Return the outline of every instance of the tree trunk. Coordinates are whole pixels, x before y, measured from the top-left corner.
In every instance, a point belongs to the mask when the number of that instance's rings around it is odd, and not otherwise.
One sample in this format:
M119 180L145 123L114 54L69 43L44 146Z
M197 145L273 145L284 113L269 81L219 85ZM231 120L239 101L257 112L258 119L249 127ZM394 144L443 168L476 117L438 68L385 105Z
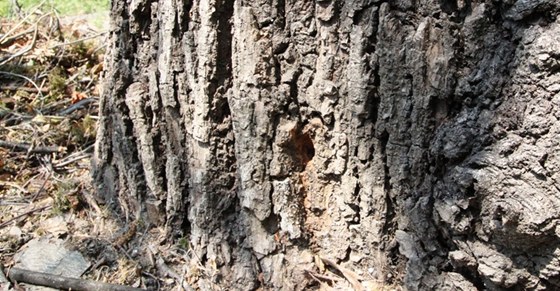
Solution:
M304 272L314 268L314 255L327 258L370 279L403 280L409 290L499 288L537 289L560 288L559 218L560 200L560 34L559 5L556 0L452 1L443 0L353 1L264 0L152 1L112 1L110 51L106 60L106 82L102 99L93 175L98 194L127 219L142 219L153 225L166 225L174 237L187 237L202 265L216 264L221 274L215 282L229 288L248 290L260 287L285 290L304 289L314 282Z

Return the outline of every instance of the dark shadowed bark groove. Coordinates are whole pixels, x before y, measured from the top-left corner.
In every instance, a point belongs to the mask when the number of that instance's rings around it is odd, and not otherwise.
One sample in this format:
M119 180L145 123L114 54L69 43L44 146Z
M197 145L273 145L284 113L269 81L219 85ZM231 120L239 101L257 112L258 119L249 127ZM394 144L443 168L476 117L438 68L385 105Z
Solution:
M98 194L123 217L169 227L171 237L187 237L201 264L219 267L215 283L234 289L304 289L314 282L303 272L314 268L314 254L330 259L370 280L402 280L410 290L501 288L533 289L560 288L560 256L559 245L560 173L560 33L559 6L556 0L485 1L346 1L268 0L140 1L113 1L110 48L106 61L106 84L102 100L93 176Z

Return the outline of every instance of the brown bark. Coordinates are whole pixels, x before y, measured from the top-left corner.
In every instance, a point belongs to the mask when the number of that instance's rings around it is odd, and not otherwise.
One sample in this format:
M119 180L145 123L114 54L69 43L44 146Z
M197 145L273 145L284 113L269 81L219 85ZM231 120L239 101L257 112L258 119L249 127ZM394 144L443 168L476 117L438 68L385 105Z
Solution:
M352 270L384 280L391 271L404 272L404 282L409 289L474 288L559 288L557 225L560 207L558 121L560 69L559 6L555 0L483 1L325 1L285 0L140 1L113 1L110 46L94 164L94 182L105 201L126 215L169 226L175 236L187 236L203 264L216 261L222 276L219 283L245 290L261 287L289 290L305 288L309 282L304 270L312 267L314 253Z

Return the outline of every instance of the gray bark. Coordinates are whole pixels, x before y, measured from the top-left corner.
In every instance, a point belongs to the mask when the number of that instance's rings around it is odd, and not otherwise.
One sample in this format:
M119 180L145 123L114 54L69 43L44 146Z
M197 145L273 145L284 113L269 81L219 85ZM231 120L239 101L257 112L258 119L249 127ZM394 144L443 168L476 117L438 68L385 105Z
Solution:
M113 1L110 47L94 163L94 180L98 194L124 216L141 217L154 225L167 225L175 237L187 236L203 265L216 262L221 274L219 283L234 289L267 288L289 290L305 288L311 282L303 270L312 269L315 253L358 272L386 281L402 279L409 290L500 288L535 289L560 288L559 218L560 200L560 115L560 34L559 5L556 0L452 1L374 1L239 0L179 1Z

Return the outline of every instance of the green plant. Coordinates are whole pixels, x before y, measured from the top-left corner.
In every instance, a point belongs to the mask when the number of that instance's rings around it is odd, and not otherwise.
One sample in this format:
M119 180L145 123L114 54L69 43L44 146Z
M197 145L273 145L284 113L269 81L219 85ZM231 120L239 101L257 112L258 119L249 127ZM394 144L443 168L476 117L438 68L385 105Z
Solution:
M74 182L61 182L56 185L56 190L53 197L54 201L53 202L52 212L56 215L64 213L71 209L71 203L68 197L69 193L75 190L77 186Z
M177 242L177 247L182 248L180 249L188 250L190 246L190 245L188 237L184 237L184 236L180 238L179 238Z
M54 199L52 210L53 215L58 215L66 212L70 210L70 202L65 195L58 192L55 196Z
M51 94L56 95L61 95L65 94L66 90L66 82L67 78L64 73L62 69L57 67L50 71L48 75L48 78L50 86L50 90Z
M86 1L72 0L47 0L45 3L46 7L53 7L62 15L75 15L92 13L106 11L109 9L109 0L90 0ZM6 1L0 1L0 17L6 17L10 16L12 7L11 6L11 1L4 0ZM25 11L32 7L41 4L42 0L18 0L18 2Z

